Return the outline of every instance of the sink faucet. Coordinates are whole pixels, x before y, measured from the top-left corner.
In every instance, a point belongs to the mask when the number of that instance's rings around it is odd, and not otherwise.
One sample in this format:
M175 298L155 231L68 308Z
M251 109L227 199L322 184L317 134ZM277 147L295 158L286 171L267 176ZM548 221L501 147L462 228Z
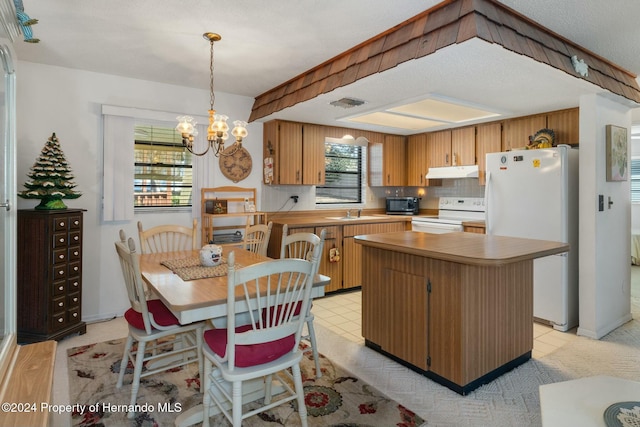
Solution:
M351 211L354 209L348 209L346 214L346 218L352 218ZM357 209L357 218L359 218L361 217L361 213L362 209Z

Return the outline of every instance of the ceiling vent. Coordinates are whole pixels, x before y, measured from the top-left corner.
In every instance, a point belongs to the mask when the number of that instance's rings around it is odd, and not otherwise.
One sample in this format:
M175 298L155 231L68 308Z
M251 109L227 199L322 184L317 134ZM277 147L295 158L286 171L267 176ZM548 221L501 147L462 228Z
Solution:
M338 100L330 102L330 106L331 105L338 107L347 108L351 108L359 106L365 104L365 101L353 98L342 98Z

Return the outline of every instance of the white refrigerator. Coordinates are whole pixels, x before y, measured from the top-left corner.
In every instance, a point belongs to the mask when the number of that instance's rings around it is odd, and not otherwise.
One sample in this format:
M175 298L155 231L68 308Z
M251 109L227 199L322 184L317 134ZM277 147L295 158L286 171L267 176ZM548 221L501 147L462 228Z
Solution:
M486 225L487 234L564 242L570 244L570 251L564 254L548 256L534 260L534 316L536 320L551 324L557 330L566 331L578 325L578 150L566 145L561 145L555 148L532 150L520 150L486 154L486 183L485 187Z

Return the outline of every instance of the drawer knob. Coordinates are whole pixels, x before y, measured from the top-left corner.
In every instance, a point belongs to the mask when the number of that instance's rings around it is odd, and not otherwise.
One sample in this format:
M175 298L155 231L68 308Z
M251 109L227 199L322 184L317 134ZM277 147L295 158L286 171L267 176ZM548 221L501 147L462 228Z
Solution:
M60 260L64 259L64 255L62 253L60 256L59 254L59 259L62 259Z
M80 268L76 266L72 269L75 269L73 270L77 272L79 269Z
M74 223L74 225L79 225L79 221L77 220L75 220Z
M74 240L77 241L79 240L79 236L74 236Z
M59 302L59 307L61 307L65 304L63 302Z
M58 274L60 275L64 275L64 270L59 270Z
M64 227L65 226L65 222L64 221L60 221L62 222L59 222L59 226Z
M74 304L76 302L78 302L78 298L76 297L74 298L73 299Z
M63 291L64 289L63 285L62 287L61 285L58 289L60 290L58 291Z
M73 315L73 317L77 317L78 315L79 314L74 312Z
M73 255L74 253L74 256L78 256L79 254L79 252L78 251L74 251Z
M64 319L63 318L59 318L58 321L59 323L63 323L64 321Z

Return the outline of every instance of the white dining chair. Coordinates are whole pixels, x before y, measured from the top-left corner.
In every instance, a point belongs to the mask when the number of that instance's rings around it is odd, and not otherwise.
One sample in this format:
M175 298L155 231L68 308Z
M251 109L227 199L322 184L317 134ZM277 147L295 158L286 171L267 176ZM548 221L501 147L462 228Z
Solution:
M245 229L245 235L242 244L242 248L261 255L266 256L273 223L271 221L267 224L263 224L247 225Z
M190 250L194 250L198 249L197 242L197 219L193 219L192 227L188 227L181 225L161 225L145 230L143 228L142 221L137 223L140 245L141 254Z
M305 313L310 302L314 273L320 254L317 247L310 261L298 259L285 259L271 260L238 269L235 268L235 255L232 251L228 256L228 290L226 328L212 329L205 332L203 345L204 361L204 384L203 391L204 427L209 426L209 416L212 405L216 405L234 427L240 427L243 419L296 399L302 427L307 427L307 415L300 366L303 353L299 346L305 318L299 313ZM264 393L264 400L261 406L243 413L243 383L257 380ZM242 312L247 312L248 323L236 326L236 308L242 306ZM285 389L272 397L272 381ZM293 390L285 377L294 383Z
M122 388L125 371L130 360L134 366L130 404L135 405L141 378L192 363L197 362L201 379L203 374L202 337L206 322L198 322L182 325L166 306L158 299L147 300L140 271L139 255L136 251L134 240L126 237L124 232L120 229L120 241L114 242L119 257L124 280L131 307L123 314L128 326L128 335L121 363L117 384L117 388ZM158 367L151 367L150 361L158 362ZM129 412L128 417L133 418L135 413ZM147 369L143 371L145 363ZM137 348L133 347L137 342Z
M283 225L283 236L281 242L280 258L289 258L310 259L316 247L320 247L320 254L322 254L326 233L326 229L322 229L319 236L313 233L306 232L294 233L288 236L288 224ZM306 314L305 321L307 328L307 334L303 335L302 339L309 342L310 346L304 351L311 351L314 359L316 370L316 379L322 376L319 356L313 323L314 321L314 316L312 312L312 303L310 303ZM317 272L320 262L318 262L314 276Z

